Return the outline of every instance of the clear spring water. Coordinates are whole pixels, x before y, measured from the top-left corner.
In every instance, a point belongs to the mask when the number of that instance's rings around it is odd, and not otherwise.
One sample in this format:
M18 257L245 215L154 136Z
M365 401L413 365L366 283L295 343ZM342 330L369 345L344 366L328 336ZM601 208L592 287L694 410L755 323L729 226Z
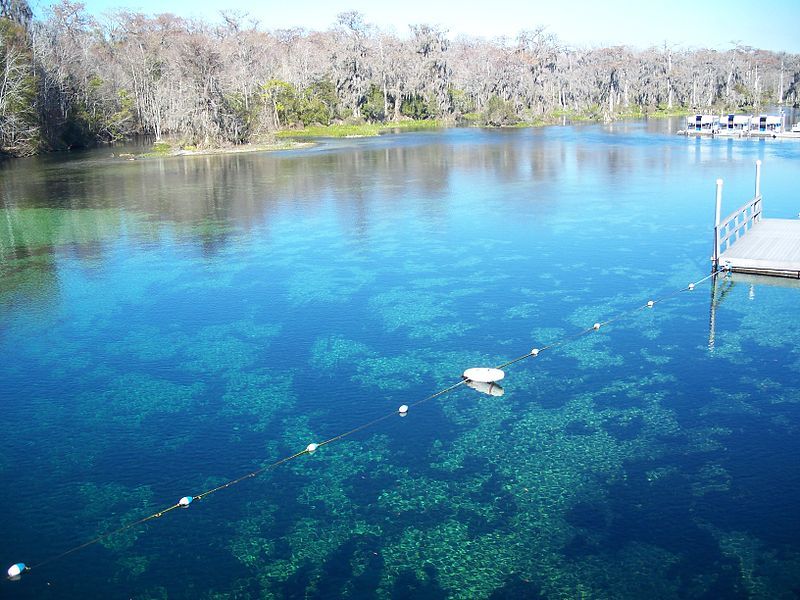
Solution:
M302 151L126 161L106 150L17 161L0 166L0 475L0 562L35 565L108 531L412 402L457 381L464 368L498 364L697 280L709 273L715 178L724 178L724 213L752 196L755 160L762 160L765 216L797 218L800 141L676 137L677 122L654 121L513 131L449 130L330 142ZM711 331L712 288L708 283L508 369L504 397L487 397L465 387L295 461L141 526L34 569L20 581L0 584L0 596L19 598L793 598L800 586L800 289L737 277L717 284Z

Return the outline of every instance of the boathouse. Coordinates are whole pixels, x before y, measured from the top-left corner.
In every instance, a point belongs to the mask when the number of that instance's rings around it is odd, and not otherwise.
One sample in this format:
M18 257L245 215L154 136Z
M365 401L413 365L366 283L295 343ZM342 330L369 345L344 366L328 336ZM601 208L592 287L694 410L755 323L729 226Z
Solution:
M745 133L750 129L752 121L752 115L740 115L728 114L730 115L723 116L720 121L720 127L722 131Z
M720 129L720 118L715 115L708 115L699 114L687 117L687 132L714 133L718 132Z
M783 132L783 121L782 117L773 115L760 115L756 117L751 118L751 131L755 132L768 134L773 133L779 133Z

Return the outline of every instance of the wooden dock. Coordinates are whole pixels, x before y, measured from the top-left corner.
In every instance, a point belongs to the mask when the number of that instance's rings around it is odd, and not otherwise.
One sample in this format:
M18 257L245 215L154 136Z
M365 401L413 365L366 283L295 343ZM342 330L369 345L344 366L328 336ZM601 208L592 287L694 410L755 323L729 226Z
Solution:
M762 199L760 191L760 173L761 161L756 161L756 174L755 195L751 200L724 219L720 219L722 180L717 180L717 196L714 251L712 258L715 269L727 268L734 272L794 278L800 279L800 219L762 219Z

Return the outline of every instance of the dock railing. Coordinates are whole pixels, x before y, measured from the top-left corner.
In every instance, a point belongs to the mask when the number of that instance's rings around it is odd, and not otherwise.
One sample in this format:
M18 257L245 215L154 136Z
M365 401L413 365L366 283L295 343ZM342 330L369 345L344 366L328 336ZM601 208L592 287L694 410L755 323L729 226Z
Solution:
M721 207L723 179L716 179L716 203L714 237L714 253L712 257L713 269L717 270L719 266L720 255L757 223L762 219L762 197L760 191L760 183L761 161L757 160L756 165L755 190L753 198L721 221Z

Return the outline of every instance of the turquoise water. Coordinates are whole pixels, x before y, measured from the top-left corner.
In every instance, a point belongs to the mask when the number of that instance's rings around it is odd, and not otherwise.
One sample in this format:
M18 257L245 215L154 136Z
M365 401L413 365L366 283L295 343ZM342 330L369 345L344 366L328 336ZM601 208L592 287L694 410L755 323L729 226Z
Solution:
M111 157L109 150L0 164L0 407L0 469L2 473L0 563L37 565L19 581L0 584L0 596L19 598L794 598L800 586L800 349L800 288L737 276L686 292L507 369L503 397L490 397L464 387L211 496L56 560L47 561L88 540L385 414L456 382L465 367L497 365L708 275L716 177L723 178L725 213L752 196L755 160L761 160L765 216L795 218L800 212L797 185L800 145L796 140L689 139L671 134L680 124L666 121L510 131L449 130L330 142L303 151L127 161Z

